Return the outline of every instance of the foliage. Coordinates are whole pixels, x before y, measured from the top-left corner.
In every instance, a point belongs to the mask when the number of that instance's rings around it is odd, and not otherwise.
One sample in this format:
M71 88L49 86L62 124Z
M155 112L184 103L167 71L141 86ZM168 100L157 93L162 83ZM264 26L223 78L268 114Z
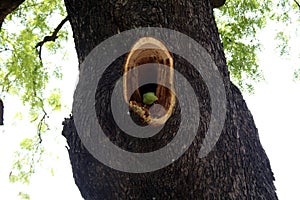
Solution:
M35 49L35 45L47 35L53 31L55 25L53 25L53 19L66 14L65 13L61 0L56 0L52 1L48 0L43 1L27 0L12 14L8 16L8 21L3 27L0 33L1 40L0 45L0 49L2 49L1 56L5 58L1 60L0 69L0 84L2 87L2 92L19 95L24 103L29 103L29 106L33 108L43 108L44 106L43 92L49 79L49 74L55 73L59 75L60 71L52 72L43 65L42 60L39 59L37 50ZM61 31L57 42L46 46L51 52L55 53L56 49L60 48L60 40L66 39L67 31ZM18 31L13 31L10 27L14 27Z
M30 176L34 173L35 169L35 165L41 158L41 154L43 153L44 149L40 146L39 141L37 137L33 138L26 138L20 142L21 151L19 151L15 152L14 158L15 160L13 164L13 172L12 170L9 176L10 182L19 182L27 184L29 184L30 180Z
M295 80L300 80L300 66L298 70L297 68L294 72L294 80L297 81Z
M47 99L48 104L52 107L54 111L58 111L61 110L61 104L60 99L61 93L59 89L57 89L53 90L53 91Z
M227 0L224 6L219 9L215 10L215 16L221 38L224 48L231 77L234 82L244 91L253 92L253 83L258 81L263 80L263 74L259 68L257 54L260 49L260 42L257 38L258 31L264 27L271 20L287 24L290 22L290 18L289 14L293 11L293 3L288 1L282 0L273 1L271 0ZM289 51L289 37L284 31L279 31L275 39L279 40L278 41L277 49L278 48L281 56L287 55Z
M55 23L62 20L66 14L62 0L26 0L18 9L8 16L0 32L0 84L2 92L0 95L1 99L6 94L12 94L16 95L22 99L23 103L30 107L31 122L36 123L38 131L34 138L27 138L22 141L20 145L21 150L15 153L15 161L13 165L13 170L10 176L10 182L16 182L29 183L30 177L34 172L35 164L39 161L44 150L41 146L42 135L48 128L46 121L47 115L44 107L51 107L52 110L60 110L61 106L60 99L60 90L55 88L50 95L45 95L45 89L49 80L53 76L60 79L62 75L59 67L47 67L40 58L36 48L37 43L41 42L45 36L50 35L58 24ZM228 64L231 77L240 88L249 92L253 92L253 81L263 80L263 76L259 68L258 63L257 53L260 49L260 42L257 38L258 31L264 27L269 20L279 21L288 24L290 20L289 13L298 9L297 5L291 1L279 0L275 1L269 0L227 0L225 5L219 9L215 9L215 15L227 59ZM61 47L62 41L66 40L67 34L67 30L61 29L58 35L58 39L54 42L49 42L44 45L43 50L53 54ZM277 46L281 56L288 55L289 51L289 37L284 31L279 31L276 38L279 42ZM20 192L20 197L24 199L29 199L29 195ZM300 69L295 71L295 78L300 79Z
M19 192L18 196L21 197L22 200L30 200L30 195L22 192Z
M280 56L285 56L289 55L290 48L288 44L289 38L290 40L289 35L288 36L285 32L281 31L277 33L276 38L276 39L280 41L276 48L279 50Z
M50 109L57 111L61 109L60 96L60 89L55 89L49 94L45 94L45 90L48 82L51 77L55 77L61 79L60 67L49 67L49 63L45 64L39 57L39 53L35 47L45 36L50 35L58 24L55 24L64 17L66 14L62 0L26 0L20 7L7 17L0 32L0 84L2 92L0 92L0 98L5 99L5 94L15 95L19 97L25 105L29 108L30 122L36 124L37 128L37 133L35 137L31 138L25 138L20 144L20 150L15 152L13 166L9 178L10 182L19 182L28 184L31 176L35 171L36 164L40 162L44 150L42 146L42 134L48 130L48 126L46 122L47 114L45 110ZM59 31L56 42L47 42L43 47L43 52L50 54L55 54L58 48L60 49L62 41L66 40L67 35L67 31L63 29ZM18 195L23 199L29 199L29 195L21 192ZM22 117L22 112L17 115Z

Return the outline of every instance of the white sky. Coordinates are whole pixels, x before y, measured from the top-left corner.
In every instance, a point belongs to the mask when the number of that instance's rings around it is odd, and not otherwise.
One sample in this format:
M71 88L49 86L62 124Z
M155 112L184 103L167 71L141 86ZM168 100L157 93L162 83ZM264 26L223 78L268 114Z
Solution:
M300 81L294 82L292 77L295 67L300 67L300 33L298 28L298 34L293 35L293 32L297 26L285 27L283 28L292 34L291 47L291 59L281 59L274 50L276 43L274 40L273 30L279 28L275 23L269 25L260 35L264 47L263 51L260 55L260 65L264 72L266 81L255 85L256 93L253 95L244 95L248 106L254 117L255 122L259 132L261 142L271 162L271 166L276 178L275 184L279 199L299 199L300 161L300 155L299 157L300 147L299 143L300 137Z
M298 144L300 140L300 81L293 83L293 71L296 66L300 67L300 42L299 29L297 34L292 36L292 52L289 59L281 59L275 51L276 43L273 36L276 29L276 24L271 24L266 29L262 30L259 36L264 46L259 56L260 60L260 66L264 73L266 81L256 84L255 87L256 93L253 95L244 95L248 106L253 115L257 127L259 131L261 142L268 155L276 179L275 183L279 199L295 199L299 198L300 162L300 145ZM26 113L27 108L23 106L18 101L16 97L6 97L5 106L5 126L0 126L0 198L13 200L18 199L17 195L19 191L28 192L32 200L69 199L77 200L82 199L78 190L73 180L71 169L67 152L65 147L66 143L64 138L61 134L62 127L61 123L65 117L69 116L72 101L72 97L75 87L78 74L76 70L78 66L74 48L69 49L70 59L65 61L58 60L57 62L63 66L64 77L63 81L52 83L52 86L63 86L63 104L68 105L59 113L51 114L49 119L52 129L44 137L44 143L46 146L46 153L42 167L38 167L37 172L33 177L29 186L9 183L8 177L11 170L11 166L13 158L13 152L17 150L20 142L22 138L33 135L36 129L33 125L28 124L28 119L19 120L14 118L15 112L21 112ZM54 176L49 172L52 167L54 170ZM291 27L291 31L297 27ZM57 60L50 57L48 58L52 60Z

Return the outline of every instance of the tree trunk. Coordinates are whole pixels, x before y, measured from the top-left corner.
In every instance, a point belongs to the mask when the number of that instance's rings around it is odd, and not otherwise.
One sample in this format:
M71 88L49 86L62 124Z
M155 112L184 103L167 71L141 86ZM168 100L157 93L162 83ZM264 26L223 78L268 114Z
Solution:
M0 5L0 29L1 31L2 24L6 16L12 12L21 4L26 0L1 0Z
M223 50L213 15L212 6L208 0L171 0L151 0L147 1L133 0L112 0L108 1L86 0L65 0L66 6L73 32L80 65L93 48L106 39L121 32L139 27L163 27L184 33L196 41L204 47L215 63L222 77L226 93L226 117L224 126L218 141L208 155L202 158L198 155L210 123L212 110L210 92L202 76L185 60L178 55L174 55L174 68L188 79L197 96L199 104L199 126L194 141L183 155L166 167L146 173L129 173L113 169L101 163L90 154L82 143L76 130L73 118L65 119L63 133L67 140L74 179L84 199L92 200L107 199L277 199L273 182L274 178L271 170L269 161L260 143L258 133L252 117L240 92L230 81ZM180 117L180 107L177 103L172 115L158 134L148 139L141 139L128 136L116 125L111 113L110 102L111 94L116 82L122 74L123 67L127 56L123 55L113 62L99 79L99 83L95 94L96 98L95 108L99 122L107 137L116 145L127 151L136 152L150 152L161 148L171 141L178 128L179 124L185 120ZM189 137L189 124L183 126ZM193 109L194 102L190 102L189 107Z

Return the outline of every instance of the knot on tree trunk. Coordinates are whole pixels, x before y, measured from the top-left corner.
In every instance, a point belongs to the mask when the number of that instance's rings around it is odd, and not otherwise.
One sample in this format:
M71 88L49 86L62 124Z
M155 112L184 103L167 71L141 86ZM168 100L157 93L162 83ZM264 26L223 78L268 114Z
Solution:
M211 0L211 3L214 8L216 8L220 7L224 5L226 0Z

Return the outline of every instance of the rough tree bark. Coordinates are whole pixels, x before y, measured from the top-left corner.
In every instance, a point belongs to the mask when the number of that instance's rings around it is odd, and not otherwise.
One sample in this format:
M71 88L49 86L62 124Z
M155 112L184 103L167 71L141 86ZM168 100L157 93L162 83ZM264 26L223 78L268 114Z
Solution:
M14 10L21 4L26 0L1 0L0 3L0 29L1 31L2 24L6 16L12 12Z
M277 199L273 182L274 178L269 161L262 146L251 114L238 88L231 83L220 39L213 15L213 7L208 0L151 0L147 1L133 0L106 0L102 1L94 0L65 0L66 6L73 32L79 63L82 63L84 59L94 47L109 37L123 31L139 27L164 27L184 33L200 43L212 57L221 73L226 88L227 104L226 120L221 136L212 151L203 159L198 158L198 152L210 119L210 100L208 90L202 78L186 61L174 55L174 67L190 80L190 84L199 95L198 100L201 105L200 109L201 117L199 121L200 126L196 137L192 145L180 158L170 165L154 172L137 174L127 173L114 170L97 161L83 146L77 133L73 118L65 119L63 133L67 140L74 179L83 197L88 200L111 199ZM114 143L125 149L138 152L149 151L165 145L170 139L180 121L180 115L178 106L160 134L148 140L140 140L132 138L120 133L111 116L109 105L110 94L115 82L122 74L122 68L125 56L115 61L108 69L100 80L96 94L96 110L99 122L107 135ZM103 90L104 86L111 89L107 92Z

